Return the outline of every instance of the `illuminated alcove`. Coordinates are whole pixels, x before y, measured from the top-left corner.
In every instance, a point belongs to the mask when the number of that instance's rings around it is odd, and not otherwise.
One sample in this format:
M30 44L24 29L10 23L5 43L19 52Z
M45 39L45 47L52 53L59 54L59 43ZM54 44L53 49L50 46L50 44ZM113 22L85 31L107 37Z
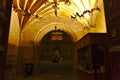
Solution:
M88 33L107 33L106 28L104 12L104 4L103 0L13 0L13 4L12 10L10 27L8 51L8 55L14 55L18 56L21 54L26 60L25 62L32 60L33 56L33 46L32 44L38 45L46 34L54 30L55 28L53 27L57 26L58 29L62 30L68 34L72 39L73 43L75 43L78 41ZM23 67L21 66L20 66L21 68ZM22 46L22 51L21 49Z
M11 21L11 27L10 34L14 34L15 37L15 29L18 29L18 33L17 34L23 34L19 36L18 35L19 39L21 39L20 37L24 37L22 39L22 41L24 45L25 46L27 46L30 41L34 42L35 44L39 43L44 35L54 29L54 26L58 26L59 29L63 30L69 34L69 36L73 37L75 43L88 33L105 33L107 32L106 29L104 11L104 4L103 0L13 0L12 14L11 18L13 18ZM12 42L13 40L8 42L10 42L10 44L17 45ZM21 41L21 40L17 40L20 41Z

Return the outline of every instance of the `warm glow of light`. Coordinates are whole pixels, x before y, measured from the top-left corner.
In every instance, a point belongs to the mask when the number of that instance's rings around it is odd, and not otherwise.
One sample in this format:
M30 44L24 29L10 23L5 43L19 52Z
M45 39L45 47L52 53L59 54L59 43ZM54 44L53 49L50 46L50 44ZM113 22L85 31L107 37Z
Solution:
M96 0L91 0L91 9L95 7Z
M50 4L43 5L43 6L39 8L38 13L39 13L47 9L52 8L51 5L54 3L48 3Z
M61 14L63 16L67 16L67 17L74 13L73 10L75 9L72 8L71 10L70 6L68 6L63 3L62 3L58 6L60 7L58 11L59 11L58 14Z
M50 7L46 9L45 10L40 12L39 14L43 16L47 13L52 12L54 13L54 9L53 11L52 7ZM46 14L46 16L47 16L47 15Z
M18 24L19 21L17 17L17 15L13 10L12 8L12 10L11 20L10 27L9 35L8 44L10 44L16 46L18 46L19 36L19 22Z
M82 0L86 9L86 10L90 10L91 9L90 6L90 0Z
M34 43L40 42L40 41L44 36L44 35L53 30L55 25L58 25L60 29L65 31L67 33L73 38L75 42L82 38L85 35L90 32L106 32L105 20L103 4L103 0L70 0L71 4L69 5L67 5L63 2L66 0L61 0L60 3L58 0L48 0L49 2L45 4L46 3L40 3L43 4L40 8L39 6L38 8L34 13L30 13L32 14L34 18L30 18L26 24L23 30L23 42L31 40L33 40L36 42ZM94 8L95 8L98 7L100 8L100 11L95 11L91 16L89 13L85 13L83 18L81 16L86 10L90 10L89 11ZM55 14L55 9L53 8L54 2L54 1L58 1L56 4L59 4L55 7L58 7L57 12L57 17ZM13 20L12 23L12 27L14 27L15 28L11 30L11 35L14 34L14 31L12 30L16 29L13 23L15 22ZM94 25L95 23L96 25L95 29L90 28L90 25ZM38 15L39 16L43 18L35 18L34 15ZM88 31L82 28L87 27L91 29L89 30ZM33 4L38 0L33 0L33 3L31 4ZM18 5L19 7L19 0L17 0ZM76 15L76 13L79 13L80 16ZM19 13L16 12L14 13L17 13L16 15ZM26 0L27 3L28 0ZM32 5L29 8L30 9ZM19 17L15 16L17 17L16 19ZM72 19L71 17L72 15ZM12 41L12 38L11 39Z
M73 6L72 4L70 5L76 8L81 12L82 10L82 13L85 9L82 2L79 0L73 0Z

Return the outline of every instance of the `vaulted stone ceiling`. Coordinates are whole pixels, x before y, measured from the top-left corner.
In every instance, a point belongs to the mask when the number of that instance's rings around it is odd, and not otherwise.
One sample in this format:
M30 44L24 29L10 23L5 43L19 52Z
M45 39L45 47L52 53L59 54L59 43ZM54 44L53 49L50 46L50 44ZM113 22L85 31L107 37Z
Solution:
M56 25L57 29L59 29L65 31L73 40L75 42L82 38L82 37L88 33L105 33L106 31L105 19L104 12L104 5L103 0L13 0L12 15L11 17L14 17L14 21L13 19L11 22L12 25L16 19L17 20L18 18L18 23L21 34L23 32L22 37L25 37L21 39L25 42L33 41L35 44L39 43L44 36L46 34L49 32L54 30ZM15 26L14 27L15 29Z

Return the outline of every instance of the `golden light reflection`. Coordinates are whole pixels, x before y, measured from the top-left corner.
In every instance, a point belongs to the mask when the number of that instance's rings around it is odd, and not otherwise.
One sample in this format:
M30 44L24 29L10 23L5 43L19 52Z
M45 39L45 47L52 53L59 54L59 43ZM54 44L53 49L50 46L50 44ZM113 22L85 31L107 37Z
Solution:
M26 0L25 2L26 4L22 7L24 7L24 9L28 10L29 14L24 15L23 16L21 12L22 17L22 19L28 20L27 22L26 20L25 26L21 26L23 27L23 34L25 38L23 38L23 41L30 40L34 40L35 42L39 42L44 36L44 35L53 30L55 25L58 24L59 24L60 29L64 30L68 34L73 38L75 42L80 39L89 32L106 32L105 17L104 15L103 0L70 0L70 4L69 5L65 3L65 0L48 0L48 2L40 1L45 3L38 3L43 5L39 6L41 7L37 6L39 5L35 6L34 3L38 0L33 0L32 4L31 5L29 4L28 8L26 8L27 1L29 1L30 0ZM25 10L21 11L22 10L19 3L20 0L17 0L18 11L25 12L23 11ZM34 5L36 9L35 13L30 11L33 6ZM18 18L21 18L21 16L18 15ZM13 27L13 26L15 27L14 25L10 25ZM18 14L17 10L16 13L17 14ZM17 5L16 4L12 4L15 5ZM14 23L14 21L11 22ZM96 25L96 27L93 26ZM57 9L54 8L56 7ZM12 34L14 33L13 31Z
M84 5L82 1L83 0L73 0L74 5L77 5L75 6L78 10L83 12L85 9ZM74 6L73 5L73 7L74 7Z
M90 7L93 8L95 7L95 2L96 4L97 0L90 0L91 2L91 3ZM103 0L101 0L101 1L102 1Z

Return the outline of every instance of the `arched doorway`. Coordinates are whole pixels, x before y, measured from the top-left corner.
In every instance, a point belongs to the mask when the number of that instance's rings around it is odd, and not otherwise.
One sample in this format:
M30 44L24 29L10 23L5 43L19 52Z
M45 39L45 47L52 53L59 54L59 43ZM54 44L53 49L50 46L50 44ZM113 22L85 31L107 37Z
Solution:
M43 38L41 42L38 46L36 50L37 50L37 54L39 57L39 70L40 74L45 73L59 73L59 74L64 72L68 73L72 73L73 65L73 53L74 51L72 39L66 34L66 32L59 30L58 29L57 33L54 31L52 31L46 34Z

